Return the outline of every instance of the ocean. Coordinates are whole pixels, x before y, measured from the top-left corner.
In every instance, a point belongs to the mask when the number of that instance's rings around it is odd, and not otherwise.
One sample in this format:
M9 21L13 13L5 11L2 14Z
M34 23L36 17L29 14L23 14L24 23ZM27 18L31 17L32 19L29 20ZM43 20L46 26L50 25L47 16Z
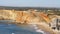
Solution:
M18 26L14 24L9 24L5 23L8 21L2 21L4 20L1 21L0 19L0 34L42 34L44 33L39 33L34 30L36 29L33 29L33 27L29 25L30 26Z

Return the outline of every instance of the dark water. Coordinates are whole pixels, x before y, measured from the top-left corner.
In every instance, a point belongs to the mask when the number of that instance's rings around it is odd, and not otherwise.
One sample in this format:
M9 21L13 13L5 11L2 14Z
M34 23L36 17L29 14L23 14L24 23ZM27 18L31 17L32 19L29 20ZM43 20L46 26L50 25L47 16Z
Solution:
M31 28L28 28L31 26L27 26L21 27L23 26L17 26L14 24L8 24L4 23L7 21L0 21L0 34L41 34L43 33L39 33L35 32L35 30Z

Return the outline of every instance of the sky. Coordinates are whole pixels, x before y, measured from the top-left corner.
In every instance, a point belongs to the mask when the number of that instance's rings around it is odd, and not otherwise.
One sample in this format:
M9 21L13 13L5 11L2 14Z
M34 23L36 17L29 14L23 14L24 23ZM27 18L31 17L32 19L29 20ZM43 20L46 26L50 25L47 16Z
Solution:
M56 7L60 8L60 0L0 0L0 6L9 6L22 7Z

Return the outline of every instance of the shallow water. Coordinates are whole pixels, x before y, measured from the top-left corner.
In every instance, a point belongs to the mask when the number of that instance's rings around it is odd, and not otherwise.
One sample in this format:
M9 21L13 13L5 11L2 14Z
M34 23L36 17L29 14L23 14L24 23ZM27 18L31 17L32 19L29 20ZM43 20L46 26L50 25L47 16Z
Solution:
M34 30L33 27L29 25L27 26L18 26L14 24L6 24L6 21L0 21L0 34L43 34L41 33L35 32L35 28Z

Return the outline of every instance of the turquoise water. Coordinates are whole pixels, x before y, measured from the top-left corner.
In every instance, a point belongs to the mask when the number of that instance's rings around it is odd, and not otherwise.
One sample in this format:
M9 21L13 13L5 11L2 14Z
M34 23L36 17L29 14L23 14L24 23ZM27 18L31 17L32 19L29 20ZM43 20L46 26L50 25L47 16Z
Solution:
M30 31L28 27L24 27L20 26L19 27L14 24L8 24L2 23L0 20L0 34L43 34L41 33L34 32L36 31L31 28L30 27Z

